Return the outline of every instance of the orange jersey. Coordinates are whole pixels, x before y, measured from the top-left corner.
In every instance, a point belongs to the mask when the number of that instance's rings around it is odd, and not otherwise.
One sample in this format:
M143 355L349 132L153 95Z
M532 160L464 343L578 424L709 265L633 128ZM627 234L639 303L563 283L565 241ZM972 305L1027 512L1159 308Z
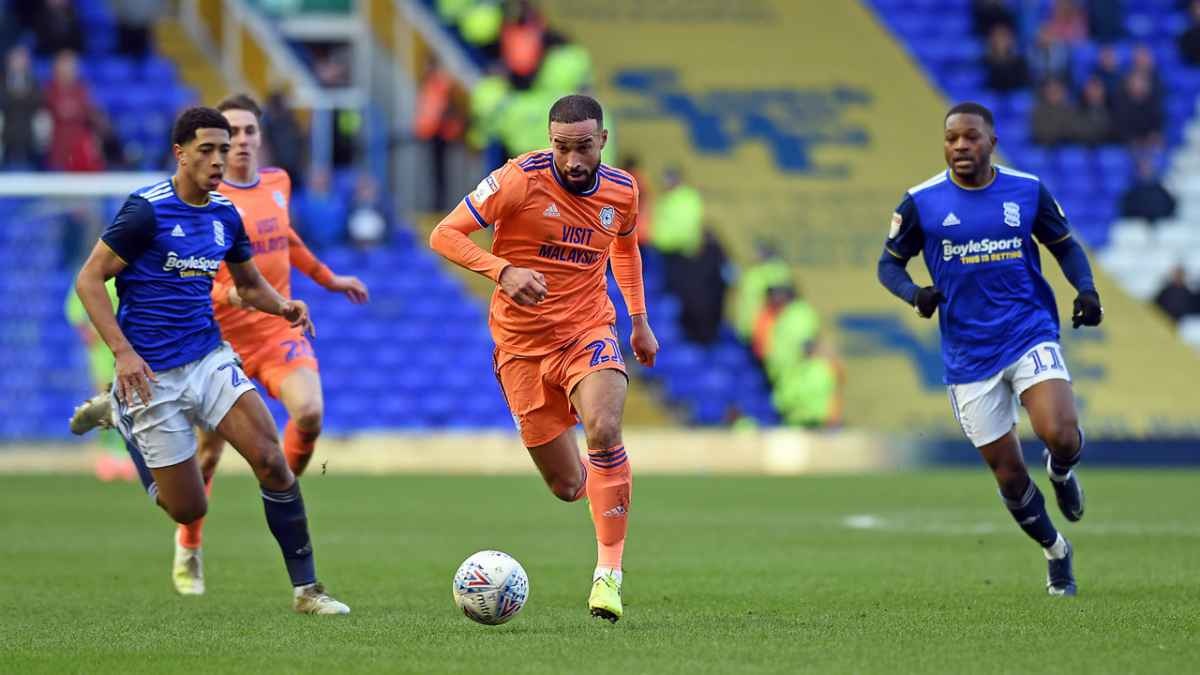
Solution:
M496 345L507 353L530 356L552 353L588 330L615 322L615 310L607 294L606 274L611 250L616 254L613 268L632 314L644 313L640 258L636 245L638 188L635 180L626 172L600 164L593 187L580 193L570 192L561 182L549 151L528 153L510 161L484 179L435 230L430 242L437 251L459 264L498 280L503 269L510 265L542 272L549 292L538 306L520 306L498 287L492 297L489 322ZM474 246L465 237L454 239L451 230L464 233L477 228L492 228L494 233L491 256Z
M240 186L223 181L218 191L233 202L243 219L244 226L253 248L253 261L266 280L285 298L290 298L290 276L292 264L323 286L333 273L315 258L291 227L288 209L291 185L289 175L281 169L264 168L259 170L259 181L249 186ZM224 337L237 347L245 347L266 336L288 331L290 327L284 318L262 312L245 310L228 304L228 292L234 285L228 269L222 264L213 285L214 314Z

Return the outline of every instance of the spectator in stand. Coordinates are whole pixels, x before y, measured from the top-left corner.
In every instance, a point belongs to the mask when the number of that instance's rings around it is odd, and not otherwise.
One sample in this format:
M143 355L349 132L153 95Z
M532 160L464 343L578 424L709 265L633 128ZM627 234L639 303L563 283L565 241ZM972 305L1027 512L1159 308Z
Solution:
M459 17L457 27L462 38L470 45L477 49L489 60L494 60L500 57L499 42L504 16L498 2L476 2Z
M1014 31L1017 24L1015 15L1009 6L1008 0L972 0L972 25L974 34L981 37L990 35L996 26L1004 26Z
M1087 20L1089 31L1093 40L1100 43L1105 44L1116 42L1124 37L1124 26L1125 14L1122 0L1089 0L1087 4Z
M77 53L83 51L84 43L82 27L71 0L45 0L34 16L34 30L36 38L36 53L40 56L51 56L66 50Z
M1185 32L1181 34L1178 40L1178 45L1181 57L1184 62L1193 66L1200 65L1200 0L1193 0L1189 7L1190 24Z
M680 300L681 306L679 319L681 330L689 341L708 346L718 340L723 315L727 286L726 274L728 259L724 249L711 227L705 227L700 248L694 256L676 256L667 266L667 283L669 288Z
M1030 82L1029 66L1025 57L1018 51L1012 29L1005 25L997 24L988 35L987 50L984 57L984 61L987 72L987 83L989 88L1003 92L1008 92L1025 88Z
M654 205L653 190L641 166L639 158L631 154L622 158L619 164L624 170L633 176L639 188L638 193L638 215L636 224L639 243L644 246L650 243L653 232L652 210Z
M819 343L809 342L800 347L801 351L774 384L772 401L786 425L814 429L834 427L841 423L843 405L841 399L841 392L844 381L843 369L835 356L826 353Z
M771 350L773 330L779 316L785 308L791 304L797 297L796 291L789 280L770 287L765 292L765 302L759 304L759 311L755 319L750 337L751 352L759 359L760 363L764 363Z
M770 332L765 369L772 382L778 382L780 377L815 348L815 342L819 336L820 319L815 309L797 292L795 298L781 310Z
M433 185L431 210L443 211L449 208L447 200L447 158L451 147L462 141L466 124L461 107L456 100L459 96L454 79L432 55L426 63L424 78L418 93L414 129L414 135L428 146L431 159Z
M33 76L29 51L24 46L16 46L7 53L3 87L0 91L0 119L3 123L3 130L0 136L0 166L10 169L32 169L38 164L40 151L34 121L43 114L42 99Z
M697 254L703 242L703 223L704 210L703 199L697 189L684 183L679 169L673 167L664 171L663 190L656 200L653 218L654 224L652 244L662 254L692 256Z
M1103 82L1099 77L1091 76L1085 84L1082 93L1082 100L1076 123L1076 140L1090 146L1100 145L1111 142L1114 138L1111 115L1107 103L1106 93Z
M368 250L376 247L383 243L388 233L388 223L380 203L380 193L378 183L370 174L362 173L357 180L352 210L347 222L347 231L351 242L361 250Z
M263 117L263 132L272 164L285 170L291 178L294 191L300 192L305 185L306 169L304 150L307 145L303 134L287 103L284 92L277 90L268 95Z
M332 193L330 175L325 169L315 169L311 174L308 188L293 199L297 218L302 237L312 247L324 250L342 242L346 235L346 206L340 196Z
M1040 145L1054 145L1074 141L1076 132L1075 127L1079 112L1069 99L1066 87L1058 79L1048 79L1041 85L1039 98L1031 113L1031 135L1034 142Z
M1115 107L1116 99L1123 85L1124 78L1121 68L1118 54L1114 46L1107 45L1100 48L1092 74L1093 77L1098 77L1103 83L1107 98L1107 103L1110 109Z
M1177 266L1171 272L1167 283L1156 295L1154 302L1175 324L1185 317L1200 314L1200 295L1188 285L1184 268Z
M1038 33L1029 61L1030 68L1036 81L1041 82L1050 79L1057 79L1065 82L1070 80L1072 68L1072 57L1070 45L1054 37L1047 27L1043 27Z
M1150 48L1144 45L1140 45L1133 50L1130 72L1144 75L1150 84L1152 98L1162 102L1165 96L1165 92L1161 76L1158 70L1156 60Z
M1134 146L1134 150L1151 150L1161 145L1161 134L1164 124L1164 113L1161 101L1155 99L1152 94L1152 84L1144 73L1131 72L1125 80L1123 90L1114 99L1113 124L1120 140Z
M792 279L792 271L774 245L766 241L760 240L755 242L756 260L739 275L735 291L735 304L734 326L737 333L744 340L752 340L757 333L761 314L771 288L787 288L791 291Z
M1088 37L1088 30L1087 15L1076 0L1055 0L1050 16L1044 25L1045 29L1054 40L1072 46L1086 41Z
M503 62L510 74L513 85L519 89L529 88L542 60L546 27L545 19L528 0L521 0L510 5L510 11L501 30L500 39L500 51Z
M51 169L62 171L99 171L105 169L99 141L95 132L96 112L87 89L78 76L78 59L72 51L59 52L54 62L53 77L46 90L44 98L53 123L49 161Z
M1146 219L1152 223L1158 220L1173 218L1176 210L1176 200L1156 176L1153 164L1148 158L1143 157L1138 159L1136 166L1136 175L1132 183L1122 196L1120 201L1122 217Z
M118 34L118 49L124 54L138 60L143 60L151 54L150 42L152 26L165 9L165 3L160 0L109 0L115 15Z

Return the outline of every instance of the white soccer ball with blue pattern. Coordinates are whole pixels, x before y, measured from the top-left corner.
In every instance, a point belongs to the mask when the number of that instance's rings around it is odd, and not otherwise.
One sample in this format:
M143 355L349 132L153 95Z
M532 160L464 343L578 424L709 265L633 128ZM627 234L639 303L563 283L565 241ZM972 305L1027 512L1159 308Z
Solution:
M452 591L454 601L467 617L479 623L487 625L499 625L511 620L523 607L528 597L529 587L528 576L520 563L506 553L492 550L485 550L473 554L462 563L454 577Z

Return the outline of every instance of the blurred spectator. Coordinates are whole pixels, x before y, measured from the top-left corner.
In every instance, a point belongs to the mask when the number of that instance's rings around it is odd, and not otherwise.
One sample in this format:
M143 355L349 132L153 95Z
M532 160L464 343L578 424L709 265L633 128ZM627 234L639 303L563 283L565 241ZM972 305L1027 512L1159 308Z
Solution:
M151 29L154 23L164 11L166 5L160 0L109 0L116 19L118 35L117 45L120 52L139 60L144 59L151 53L150 44Z
M795 296L779 313L772 327L769 336L769 346L766 350L766 371L772 382L777 382L784 373L810 353L818 336L821 321L815 310L800 294L798 289Z
M1111 114L1107 105L1107 99L1103 82L1099 77L1091 76L1085 84L1082 93L1082 101L1079 111L1076 129L1076 139L1081 142L1092 146L1104 144L1113 140L1113 134Z
M36 53L40 56L49 56L67 50L77 53L83 51L84 43L82 27L71 0L45 0L34 16L34 30L36 37Z
M46 90L45 101L53 123L49 161L51 169L66 171L97 171L105 169L99 141L95 133L96 112L87 89L78 74L78 59L72 51L59 52L54 62L53 77Z
M1121 69L1118 52L1112 45L1106 45L1101 47L1097 54L1096 62L1091 75L1100 79L1104 86L1109 107L1112 108L1115 104L1115 100L1123 85L1124 76Z
M841 367L834 358L820 353L812 343L801 346L802 352L778 379L773 388L772 400L785 425L814 429L836 426L841 423L842 410L841 395Z
M591 86L592 82L592 63L590 54L583 46L573 43L566 43L547 49L533 86L545 91L553 92L557 97L578 92Z
M1049 79L1057 79L1065 82L1071 80L1072 60L1070 45L1056 38L1046 27L1038 32L1030 57L1029 64L1035 78L1039 83Z
M467 143L475 150L483 150L493 144L500 131L501 108L508 102L513 90L503 66L498 63L493 63L484 75L469 92L469 105L470 119L466 134ZM508 157L500 157L484 163L488 166L500 166Z
M302 190L305 184L305 139L286 101L285 95L280 89L268 95L264 112L263 131L272 163L276 166L285 170L291 178L294 190Z
M1188 286L1184 269L1180 266L1176 266L1171 272L1167 283L1156 295L1154 302L1174 323L1178 323L1183 317L1200 314L1200 295Z
M547 112L560 96L552 92L531 88L523 91L515 91L498 113L497 126L500 142L504 145L506 157L516 157L526 152L545 149L548 143L547 130Z
M498 3L490 2L477 2L458 17L458 30L463 39L470 45L480 50L487 59L491 60L499 57L499 41L504 17L503 12Z
M459 105L454 101L457 95L455 81L433 56L426 63L424 78L418 93L414 126L414 135L428 147L432 162L433 182L433 202L430 209L437 211L447 210L447 155L452 144L461 141L465 127L465 120Z
M332 192L330 174L324 169L314 169L306 190L298 195L293 201L303 239L315 248L326 249L343 241L346 233L346 207L341 197Z
M351 212L347 222L347 232L350 240L354 245L363 250L371 249L383 243L387 235L388 225L380 204L379 185L370 174L363 173L358 178Z
M1151 97L1161 102L1165 95L1163 84L1157 66L1156 60L1150 48L1144 45L1140 45L1133 50L1130 72L1144 75L1150 84Z
M1126 78L1123 89L1114 99L1113 124L1120 140L1141 147L1157 146L1160 142L1160 135L1164 125L1164 113L1161 101L1153 98L1151 82L1144 73L1133 72Z
M781 312L796 299L796 292L790 281L782 281L766 289L765 301L760 303L758 312L753 325L750 337L750 344L752 352L761 362L765 362L767 356L770 352L772 343L771 339L775 325Z
M11 169L32 169L37 165L40 148L35 131L35 119L42 113L42 99L33 76L29 52L24 46L16 46L7 53L3 88L0 92L0 119L4 128L0 137L0 166Z
M1178 45L1182 60L1186 63L1193 66L1200 65L1200 0L1193 0L1189 7L1189 13L1190 23L1187 29L1179 36Z
M114 129L108 116L102 112L96 111L93 118L94 128L100 147L106 170L123 170L129 168L129 164L124 145Z
M1122 0L1087 0L1087 19L1089 31L1093 40L1103 44L1111 43L1119 40L1124 37L1124 26L1125 14Z
M987 69L987 83L989 88L999 91L1006 92L1028 87L1030 77L1028 64L1024 56L1017 50L1013 32L1008 26L1001 24L995 26L988 35L987 50L984 57L984 62Z
M973 31L977 35L981 37L990 35L996 26L1004 26L1014 31L1016 27L1016 17L1010 8L1007 0L972 0L971 10Z
M739 336L745 340L752 340L757 334L762 312L769 301L768 295L770 288L791 287L792 279L791 270L774 246L762 240L755 242L756 260L740 274L736 285L734 327Z
M500 50L503 63L511 75L514 86L521 89L529 87L542 60L545 29L545 21L541 14L526 0L521 0L510 5L510 15L501 29L500 42Z
M1078 111L1068 97L1066 87L1057 79L1049 79L1041 85L1039 97L1031 113L1031 135L1034 142L1040 145L1054 145L1074 140Z
M629 155L622 158L619 163L620 167L631 174L638 186L638 215L636 223L638 237L640 245L648 245L651 240L653 229L653 220L650 214L654 204L653 191L641 167L640 160L635 156Z
M727 256L719 240L711 228L704 228L701 245L694 254L664 254L664 262L667 289L679 299L681 304L679 320L681 330L689 341L705 345L711 344L718 339L723 315L727 286L725 272L728 262Z
M1084 41L1088 38L1088 32L1087 15L1075 0L1055 0L1050 16L1045 23L1044 27L1052 39L1070 45L1074 45Z
M678 168L669 168L664 174L662 194L656 199L653 218L654 222L652 244L656 249L665 254L674 254L693 256L697 254L703 242L703 229L702 224L704 213L703 200L698 190L684 183Z
M1141 157L1137 162L1136 169L1137 173L1132 183L1122 196L1120 201L1122 218L1141 218L1152 222L1173 217L1176 210L1176 200L1158 179L1151 161Z

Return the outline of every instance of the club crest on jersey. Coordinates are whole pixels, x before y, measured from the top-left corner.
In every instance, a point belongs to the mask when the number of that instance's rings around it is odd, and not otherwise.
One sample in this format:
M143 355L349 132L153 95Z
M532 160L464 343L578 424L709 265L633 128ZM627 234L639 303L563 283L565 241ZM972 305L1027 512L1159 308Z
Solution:
M1011 227L1020 227L1020 208L1018 203L1014 202L1003 202L1002 206L1004 215L1004 222Z
M611 228L615 214L615 209L611 206L605 206L600 210L599 215L600 221L603 226L607 228Z
M274 190L272 194L273 198L275 202L281 209L286 207L286 200L282 192L278 190Z
M224 225L218 220L211 221L213 225L214 239L215 243L219 246L226 246L225 237Z

